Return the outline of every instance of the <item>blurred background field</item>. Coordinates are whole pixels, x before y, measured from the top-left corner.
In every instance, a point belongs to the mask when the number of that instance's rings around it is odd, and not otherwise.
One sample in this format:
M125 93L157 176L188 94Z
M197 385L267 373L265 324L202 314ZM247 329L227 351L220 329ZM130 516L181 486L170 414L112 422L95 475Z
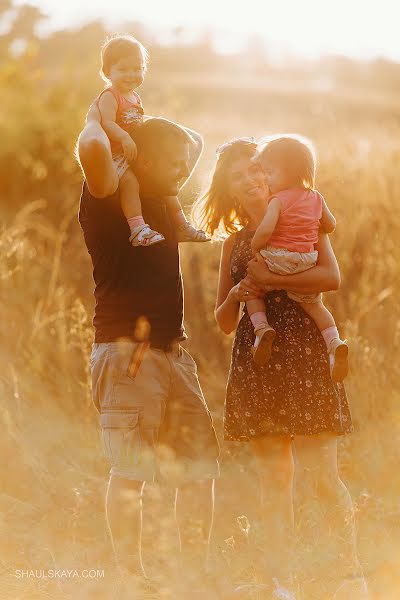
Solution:
M1 564L0 598L105 598L110 582L78 582L58 583L15 578L15 569L106 568L112 562L104 522L103 501L108 468L103 458L97 414L91 403L88 364L92 336L91 321L93 310L91 267L77 220L82 175L74 158L74 146L90 102L102 88L99 70L99 47L107 32L99 21L53 33L40 39L35 32L41 13L33 7L21 6L0 37L0 274L1 452L3 459L0 494ZM383 59L360 62L339 56L274 62L264 54L255 36L239 54L217 54L208 35L187 44L178 28L173 31L168 45L157 45L155 37L139 23L127 23L125 28L148 46L150 57L149 71L141 92L147 114L166 116L203 133L206 147L198 169L182 197L186 210L205 187L215 160L215 146L235 136L293 131L313 138L319 157L317 184L337 218L338 226L332 240L342 273L341 290L325 296L351 346L352 371L347 383L356 432L340 441L340 467L356 506L360 555L374 600L396 600L400 597L399 570L400 480L398 475L400 430L400 302L400 216L400 65ZM217 242L204 246L185 245L181 253L185 283L188 348L198 362L201 381L222 442L222 409L232 339L218 332L213 316L220 248ZM242 549L244 539L236 518L245 514L251 523L256 520L257 489L253 459L246 445L224 443L221 480L217 483L216 522L213 551L222 573L228 564L233 581L246 581L250 558ZM0 19L11 4L1 0Z

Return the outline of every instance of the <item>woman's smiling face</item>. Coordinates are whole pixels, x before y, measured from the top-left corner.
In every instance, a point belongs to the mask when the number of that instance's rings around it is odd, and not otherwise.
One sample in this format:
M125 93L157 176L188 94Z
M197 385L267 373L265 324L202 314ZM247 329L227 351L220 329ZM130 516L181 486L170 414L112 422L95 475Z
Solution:
M258 209L265 204L268 193L268 189L265 182L264 174L259 164L255 162L249 157L243 157L233 161L229 177L229 185L230 195L237 199L243 209L246 213L251 213L253 209Z

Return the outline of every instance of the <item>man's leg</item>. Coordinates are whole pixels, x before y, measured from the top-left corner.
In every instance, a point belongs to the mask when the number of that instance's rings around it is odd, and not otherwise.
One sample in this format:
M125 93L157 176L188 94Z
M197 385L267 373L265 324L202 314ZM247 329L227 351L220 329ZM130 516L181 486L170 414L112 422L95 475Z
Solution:
M214 479L219 476L219 467L218 463L219 447L211 417L206 405L198 379L196 364L192 358L183 348L168 354L172 370L171 390L166 409L166 414L160 433L160 442L171 449L174 457L169 469L165 461L160 461L162 472L171 485L175 475L177 491L175 502L175 510L180 540L182 571L187 584L192 580L194 584L203 582L209 550L214 511Z
M178 528L182 561L183 566L188 567L189 572L195 569L202 571L206 567L209 556L209 550L213 524L214 508L215 494L214 496L215 479L204 479L206 480L188 482L177 488L175 507L175 511Z
M103 448L111 467L106 499L106 517L116 558L120 566L134 573L140 573L142 569L140 549L143 483L152 481L156 472L156 463L154 453L154 445L169 387L169 364L163 353L158 353L149 349L143 354L140 350L140 345L134 342L123 341L98 344L92 358L92 383L95 406L100 408ZM136 368L133 376L131 366ZM152 552L156 550L153 543Z
M106 495L106 518L116 563L118 567L132 574L141 574L145 575L141 557L142 495L145 483L140 481L129 480L115 475L110 475Z

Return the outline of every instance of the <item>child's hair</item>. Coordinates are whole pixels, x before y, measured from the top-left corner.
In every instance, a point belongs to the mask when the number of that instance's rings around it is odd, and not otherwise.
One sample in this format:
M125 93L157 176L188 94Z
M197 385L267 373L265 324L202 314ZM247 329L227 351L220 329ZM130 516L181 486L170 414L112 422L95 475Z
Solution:
M115 35L106 39L101 49L101 67L100 74L103 79L108 82L111 67L122 58L129 56L137 56L139 53L143 59L145 69L147 66L149 56L145 47L135 38L131 35Z
M263 164L270 162L279 166L287 176L287 181L289 185L295 187L299 186L308 189L313 189L315 184L315 173L316 163L315 152L311 142L306 138L292 134L286 134L281 136L272 138L267 143L258 153L258 158Z

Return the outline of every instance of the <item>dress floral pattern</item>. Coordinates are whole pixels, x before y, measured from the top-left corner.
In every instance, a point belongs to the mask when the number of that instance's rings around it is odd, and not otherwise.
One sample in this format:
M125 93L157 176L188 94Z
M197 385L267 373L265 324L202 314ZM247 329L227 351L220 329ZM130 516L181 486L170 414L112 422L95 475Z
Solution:
M265 298L268 321L277 332L270 361L266 366L257 366L252 359L251 349L254 341L253 326L245 309L238 326L234 341L224 409L224 439L231 441L245 441L264 434L310 435L325 432L344 434L353 431L352 418L343 384L333 384L330 377L328 359L325 343L316 325L295 301L289 299L285 291L277 290L266 294ZM251 257L250 241L253 234L245 228L236 234L231 257L231 275L235 285L245 276L247 264Z

